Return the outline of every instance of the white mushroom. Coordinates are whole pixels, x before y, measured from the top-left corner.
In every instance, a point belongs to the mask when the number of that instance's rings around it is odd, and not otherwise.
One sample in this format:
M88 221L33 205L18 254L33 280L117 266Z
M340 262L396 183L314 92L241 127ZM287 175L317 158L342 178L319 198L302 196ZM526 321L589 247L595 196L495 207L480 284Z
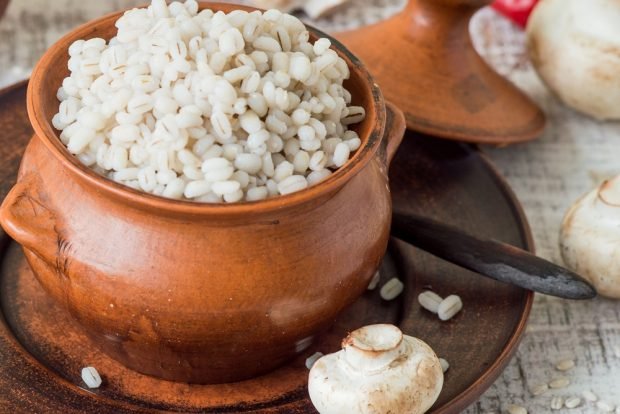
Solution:
M598 119L620 119L620 83L617 78L620 71L620 3L616 0L543 0L538 3L529 19L527 29L528 44L531 59L540 76L548 86L553 91L568 105Z
M380 413L418 414L426 412L435 402L443 386L443 373L439 359L428 345L419 339L403 335L399 328L392 325L379 324L364 327L352 332L343 341L341 351L323 357L316 362L310 371L308 388L311 400L320 414L328 414L357 413L361 414Z
M562 254L565 262L569 267L592 283L600 295L615 298L620 298L620 175L604 183L581 198L568 210L561 229L560 242Z

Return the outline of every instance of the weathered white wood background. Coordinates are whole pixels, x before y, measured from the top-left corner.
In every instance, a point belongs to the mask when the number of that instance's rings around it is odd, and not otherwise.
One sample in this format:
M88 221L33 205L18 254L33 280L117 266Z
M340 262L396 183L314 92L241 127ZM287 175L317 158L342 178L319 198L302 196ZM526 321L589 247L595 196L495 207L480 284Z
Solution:
M558 246L558 232L564 212L576 198L606 177L620 172L620 123L600 123L564 107L541 84L527 61L522 33L492 10L484 10L475 17L472 29L476 46L498 71L506 75L535 99L547 111L549 126L541 138L535 142L501 149L485 148L507 178L523 204L533 230L539 254L561 264ZM603 299L586 302L568 302L538 295L534 306L527 333L514 360L499 379L476 404L467 410L468 414L504 412L509 404L517 404L527 407L530 413L549 413L551 396L580 396L583 390L592 390L611 405L620 406L620 303ZM144 3L146 0L110 0L106 1L62 0L13 0L5 17L0 22L0 87L27 76L30 69L45 49L61 35L83 22L114 10ZM400 9L404 0L355 0L352 6L332 18L314 23L328 30L340 29L373 22ZM533 397L529 389L560 375L554 368L554 363L566 357L575 358L577 365L568 375L572 383L568 388ZM588 413L603 412L593 404L585 402L578 408L561 412Z

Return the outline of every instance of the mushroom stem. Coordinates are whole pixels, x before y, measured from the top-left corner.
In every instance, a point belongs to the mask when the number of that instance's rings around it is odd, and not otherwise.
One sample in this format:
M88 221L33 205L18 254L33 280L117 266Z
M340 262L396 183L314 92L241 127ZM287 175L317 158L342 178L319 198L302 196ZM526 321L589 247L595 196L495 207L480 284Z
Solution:
M382 324L369 325L352 332L343 340L342 344L345 360L351 369L367 374L373 374L381 371L394 362L397 358L403 354L403 334L398 328L392 325Z
M579 199L567 212L563 222L560 237L560 245L563 258L567 266L584 277L593 284L600 295L612 298L620 298L620 175L604 182L598 187Z

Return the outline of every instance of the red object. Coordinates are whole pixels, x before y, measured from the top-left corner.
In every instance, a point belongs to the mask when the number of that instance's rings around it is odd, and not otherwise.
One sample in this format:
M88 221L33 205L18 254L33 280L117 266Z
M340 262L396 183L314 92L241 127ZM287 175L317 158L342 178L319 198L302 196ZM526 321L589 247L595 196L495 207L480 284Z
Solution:
M526 26L528 18L533 9L538 1L539 0L496 0L492 5L492 7L510 19L518 25L524 28Z

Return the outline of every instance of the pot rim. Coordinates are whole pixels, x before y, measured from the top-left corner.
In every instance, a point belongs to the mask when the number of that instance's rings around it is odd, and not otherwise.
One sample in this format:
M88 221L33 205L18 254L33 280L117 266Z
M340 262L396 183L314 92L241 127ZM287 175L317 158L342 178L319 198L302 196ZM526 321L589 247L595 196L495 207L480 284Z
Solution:
M29 118L36 135L60 162L65 167L81 180L101 192L131 205L178 214L227 216L280 210L317 200L336 192L358 173L374 158L383 138L386 121L386 111L384 99L378 86L364 65L339 41L312 26L306 25L310 33L316 36L329 38L338 55L345 60L351 72L355 72L363 82L362 87L371 98L372 108L366 108L366 119L362 122L372 122L368 133L360 137L362 144L347 163L323 181L316 185L292 194L275 196L261 201L229 203L204 203L192 201L169 199L134 189L104 177L83 164L73 155L67 149L60 139L50 120L46 119L42 96L45 89L58 86L46 84L46 73L52 70L51 63L58 54L67 53L67 45L78 39L92 38L99 27L114 23L125 11L117 11L88 22L66 34L46 51L33 70L27 92L27 109ZM228 12L235 10L255 11L260 9L242 5L212 2L199 2L200 10L208 8Z

